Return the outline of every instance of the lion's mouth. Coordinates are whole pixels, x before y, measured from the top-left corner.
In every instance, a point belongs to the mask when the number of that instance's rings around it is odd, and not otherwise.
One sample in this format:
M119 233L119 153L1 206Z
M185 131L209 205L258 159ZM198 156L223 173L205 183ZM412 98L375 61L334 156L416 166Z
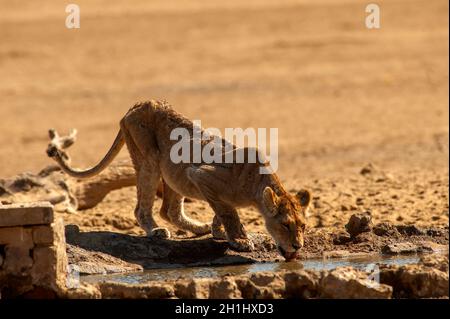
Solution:
M281 246L277 246L278 249L281 254L285 259L287 261L295 260L298 257L297 254L298 251L288 252L284 250Z

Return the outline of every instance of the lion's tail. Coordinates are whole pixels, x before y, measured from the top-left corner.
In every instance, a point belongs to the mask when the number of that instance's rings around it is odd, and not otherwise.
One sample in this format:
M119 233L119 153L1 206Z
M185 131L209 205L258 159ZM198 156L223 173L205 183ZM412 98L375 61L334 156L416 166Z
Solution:
M85 170L81 170L70 167L68 163L64 159L59 152L55 152L55 154L49 155L54 158L64 172L71 176L75 178L88 178L96 175L102 172L114 159L118 154L122 148L125 143L123 135L120 129L113 143L108 152L100 162L95 166Z

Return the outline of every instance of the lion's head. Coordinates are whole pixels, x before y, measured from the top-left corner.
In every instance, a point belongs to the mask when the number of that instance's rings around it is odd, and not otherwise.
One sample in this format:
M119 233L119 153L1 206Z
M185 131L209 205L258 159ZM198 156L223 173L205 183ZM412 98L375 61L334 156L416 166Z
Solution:
M306 214L311 201L311 195L309 191L303 190L294 195L287 193L279 196L269 187L265 187L263 195L263 200L265 208L265 216L266 226L268 231L274 239L280 252L286 260L291 260L295 258L298 251L304 246L304 235L306 224Z

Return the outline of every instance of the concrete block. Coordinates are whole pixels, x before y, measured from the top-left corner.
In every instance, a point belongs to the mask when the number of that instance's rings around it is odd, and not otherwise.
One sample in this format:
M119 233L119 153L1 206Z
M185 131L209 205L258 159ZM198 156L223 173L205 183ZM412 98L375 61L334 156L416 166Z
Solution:
M33 247L32 231L30 228L16 227L3 227L5 228L0 227L0 245L10 245L17 246L29 249Z
M54 220L53 207L50 203L46 202L39 202L35 203L29 203L17 204L5 205L0 207L0 227L24 226L27 225L46 225L51 224Z

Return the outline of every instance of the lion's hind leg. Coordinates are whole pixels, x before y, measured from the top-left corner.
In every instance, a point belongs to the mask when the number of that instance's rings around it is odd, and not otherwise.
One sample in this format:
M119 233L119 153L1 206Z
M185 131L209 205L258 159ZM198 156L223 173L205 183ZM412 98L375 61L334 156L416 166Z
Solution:
M121 123L121 129L123 134L134 166L136 171L137 203L135 210L135 215L139 224L144 230L149 237L164 238L170 238L170 233L167 228L159 227L153 217L153 207L155 198L160 180L160 171L158 161L158 156L157 149L149 132L135 121L128 120L126 116Z

